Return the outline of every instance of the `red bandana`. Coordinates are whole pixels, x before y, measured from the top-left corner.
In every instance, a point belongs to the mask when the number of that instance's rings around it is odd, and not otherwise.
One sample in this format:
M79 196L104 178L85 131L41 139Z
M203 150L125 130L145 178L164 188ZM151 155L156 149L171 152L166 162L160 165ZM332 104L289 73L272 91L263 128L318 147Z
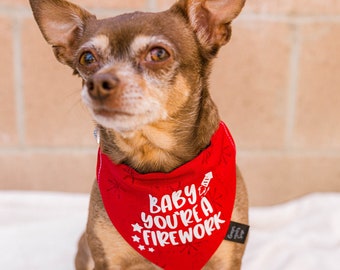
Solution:
M219 128L212 137L210 146L201 152L196 158L180 167L169 173L158 173L140 174L128 166L122 164L116 165L104 154L99 150L98 154L97 175L98 183L104 205L112 223L125 240L138 252L147 259L164 269L201 269L207 262L222 242L227 232L234 204L236 184L235 146L231 136L225 124L221 122Z

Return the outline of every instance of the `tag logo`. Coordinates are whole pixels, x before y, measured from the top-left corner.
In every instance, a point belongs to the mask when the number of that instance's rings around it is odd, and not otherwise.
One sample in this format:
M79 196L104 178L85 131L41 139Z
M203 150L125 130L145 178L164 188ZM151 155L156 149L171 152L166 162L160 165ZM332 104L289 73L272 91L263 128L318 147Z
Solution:
M225 239L226 240L238 243L244 244L246 240L248 234L249 228L249 226L247 225L231 221L230 222L230 223L228 231L226 236Z

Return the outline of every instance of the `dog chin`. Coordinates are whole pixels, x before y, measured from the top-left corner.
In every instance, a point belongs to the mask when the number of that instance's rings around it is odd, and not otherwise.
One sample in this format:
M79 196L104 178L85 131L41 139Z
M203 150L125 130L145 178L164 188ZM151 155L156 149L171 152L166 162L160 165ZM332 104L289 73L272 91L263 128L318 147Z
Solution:
M115 115L117 116L111 117L105 116L97 114L93 112L92 113L93 117L96 122L100 125L106 128L114 130L119 133L124 133L131 132L139 128L139 124L138 126L136 119L129 119L134 117L132 116L126 116L128 115L121 116Z
M96 113L90 110L93 117L96 122L104 128L111 129L119 133L124 137L133 135L132 134L136 131L140 130L145 126L150 124L156 122L161 119L154 117L151 115L148 116L144 115L136 115L120 114L118 113L113 116L107 116Z

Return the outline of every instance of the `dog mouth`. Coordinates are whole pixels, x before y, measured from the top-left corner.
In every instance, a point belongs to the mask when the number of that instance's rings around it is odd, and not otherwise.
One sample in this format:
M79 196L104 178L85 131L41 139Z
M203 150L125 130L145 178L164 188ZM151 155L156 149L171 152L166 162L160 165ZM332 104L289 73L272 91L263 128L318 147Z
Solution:
M164 110L160 109L160 105L158 102L150 100L141 100L133 97L129 100L122 98L122 100L112 100L102 101L93 99L89 96L86 87L82 92L82 99L84 104L92 116L96 123L106 128L115 130L115 131L123 133L137 130L150 123L166 118L167 114Z
M94 115L109 118L111 118L119 116L125 116L130 117L128 116L133 116L133 114L128 112L125 112L120 110L104 107L106 106L96 106L92 108L91 108L93 112Z
M125 117L123 116L130 117L135 115L131 112L118 107L119 106L109 106L103 101L97 101L92 99L88 94L88 92L86 88L82 91L81 97L82 95L82 100L84 104L94 116L96 116L106 118L111 118L120 117L118 116Z

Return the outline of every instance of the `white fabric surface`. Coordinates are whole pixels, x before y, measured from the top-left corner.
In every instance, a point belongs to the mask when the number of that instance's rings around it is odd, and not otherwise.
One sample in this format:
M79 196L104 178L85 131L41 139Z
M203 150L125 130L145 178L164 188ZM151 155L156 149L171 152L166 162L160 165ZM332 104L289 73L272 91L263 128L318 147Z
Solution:
M340 269L340 194L332 193L321 193L307 196L284 204L271 207L250 208L250 217L251 227L248 244L244 259L242 270L336 270ZM0 191L0 263L1 269L12 270L68 270L74 269L73 262L78 239L85 227L88 203L88 195L56 193Z
M252 208L250 214L251 232L244 261L244 265L243 269L248 270L321 270L336 270L340 269L340 194L334 193L321 193L317 194L312 194L296 200L283 204L271 207L257 208Z

